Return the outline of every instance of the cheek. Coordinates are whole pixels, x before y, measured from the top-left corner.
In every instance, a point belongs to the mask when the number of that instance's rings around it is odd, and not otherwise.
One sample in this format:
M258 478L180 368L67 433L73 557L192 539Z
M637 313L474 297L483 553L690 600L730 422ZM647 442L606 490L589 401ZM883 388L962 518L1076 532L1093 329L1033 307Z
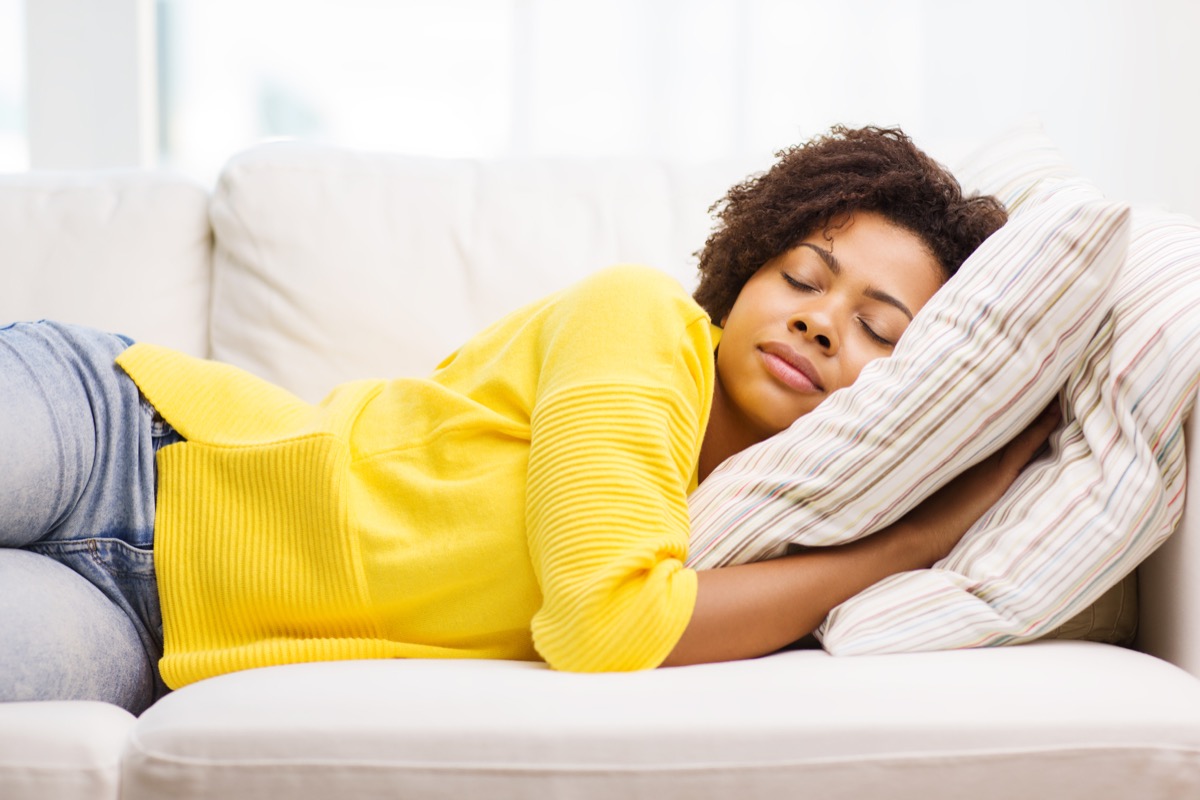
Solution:
M874 355L865 355L846 363L846 368L844 373L842 386L848 386L856 381L865 367L870 363L886 356Z
M731 385L736 385L736 373L734 360L730 356L732 345L724 341L715 351L715 371L717 381L726 388Z

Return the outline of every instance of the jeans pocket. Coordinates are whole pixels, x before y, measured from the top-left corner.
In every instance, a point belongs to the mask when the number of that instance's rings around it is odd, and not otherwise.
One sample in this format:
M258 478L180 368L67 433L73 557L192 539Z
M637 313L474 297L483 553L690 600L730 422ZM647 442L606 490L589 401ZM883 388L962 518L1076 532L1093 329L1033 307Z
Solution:
M122 598L127 611L135 620L149 652L156 659L162 655L162 617L152 549L136 546L117 539L89 539L89 551L96 566L106 572L113 588Z
M170 425L144 396L140 394L140 401L143 412L150 419L150 433L155 454L162 448L175 443L185 441L183 437Z

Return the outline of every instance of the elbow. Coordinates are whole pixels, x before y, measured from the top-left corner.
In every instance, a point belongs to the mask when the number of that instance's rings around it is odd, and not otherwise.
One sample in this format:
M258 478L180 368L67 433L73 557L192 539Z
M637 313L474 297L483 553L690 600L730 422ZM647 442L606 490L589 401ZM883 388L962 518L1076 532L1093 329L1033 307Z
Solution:
M656 668L673 655L689 623L695 603L695 573L689 570L678 570L667 591L656 592L654 597L625 598L626 602L599 602L559 609L545 607L535 615L532 624L533 641L538 653L552 669L573 672L610 672L633 671Z

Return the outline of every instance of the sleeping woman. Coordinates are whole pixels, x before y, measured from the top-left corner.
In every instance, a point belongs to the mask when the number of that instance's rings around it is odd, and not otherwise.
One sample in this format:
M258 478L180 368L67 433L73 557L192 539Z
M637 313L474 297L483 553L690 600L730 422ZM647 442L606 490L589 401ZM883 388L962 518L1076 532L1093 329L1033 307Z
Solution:
M918 311L976 247L1006 220L992 198L965 198L954 178L897 130L841 129L782 153L773 168L734 187L716 207L717 227L699 255L700 284L693 298L669 277L644 267L613 267L511 314L475 336L425 378L358 381L339 386L314 406L239 369L98 331L48 321L0 327L0 680L0 699L97 699L140 712L170 688L239 669L314 660L411 657L545 660L555 670L630 670L752 657L772 652L810 633L833 607L888 575L933 565L1008 487L1056 423L1049 414L890 527L860 541L757 563L698 572L685 567L689 536L687 495L729 456L786 428L893 349Z

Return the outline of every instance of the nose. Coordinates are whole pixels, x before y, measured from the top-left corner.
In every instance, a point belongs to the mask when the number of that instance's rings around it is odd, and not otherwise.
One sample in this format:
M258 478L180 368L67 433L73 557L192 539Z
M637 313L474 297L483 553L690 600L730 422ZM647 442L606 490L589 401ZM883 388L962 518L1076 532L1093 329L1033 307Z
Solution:
M815 343L829 354L837 353L838 340L834 326L828 316L819 311L810 309L796 314L791 318L791 327L800 333L808 340Z

